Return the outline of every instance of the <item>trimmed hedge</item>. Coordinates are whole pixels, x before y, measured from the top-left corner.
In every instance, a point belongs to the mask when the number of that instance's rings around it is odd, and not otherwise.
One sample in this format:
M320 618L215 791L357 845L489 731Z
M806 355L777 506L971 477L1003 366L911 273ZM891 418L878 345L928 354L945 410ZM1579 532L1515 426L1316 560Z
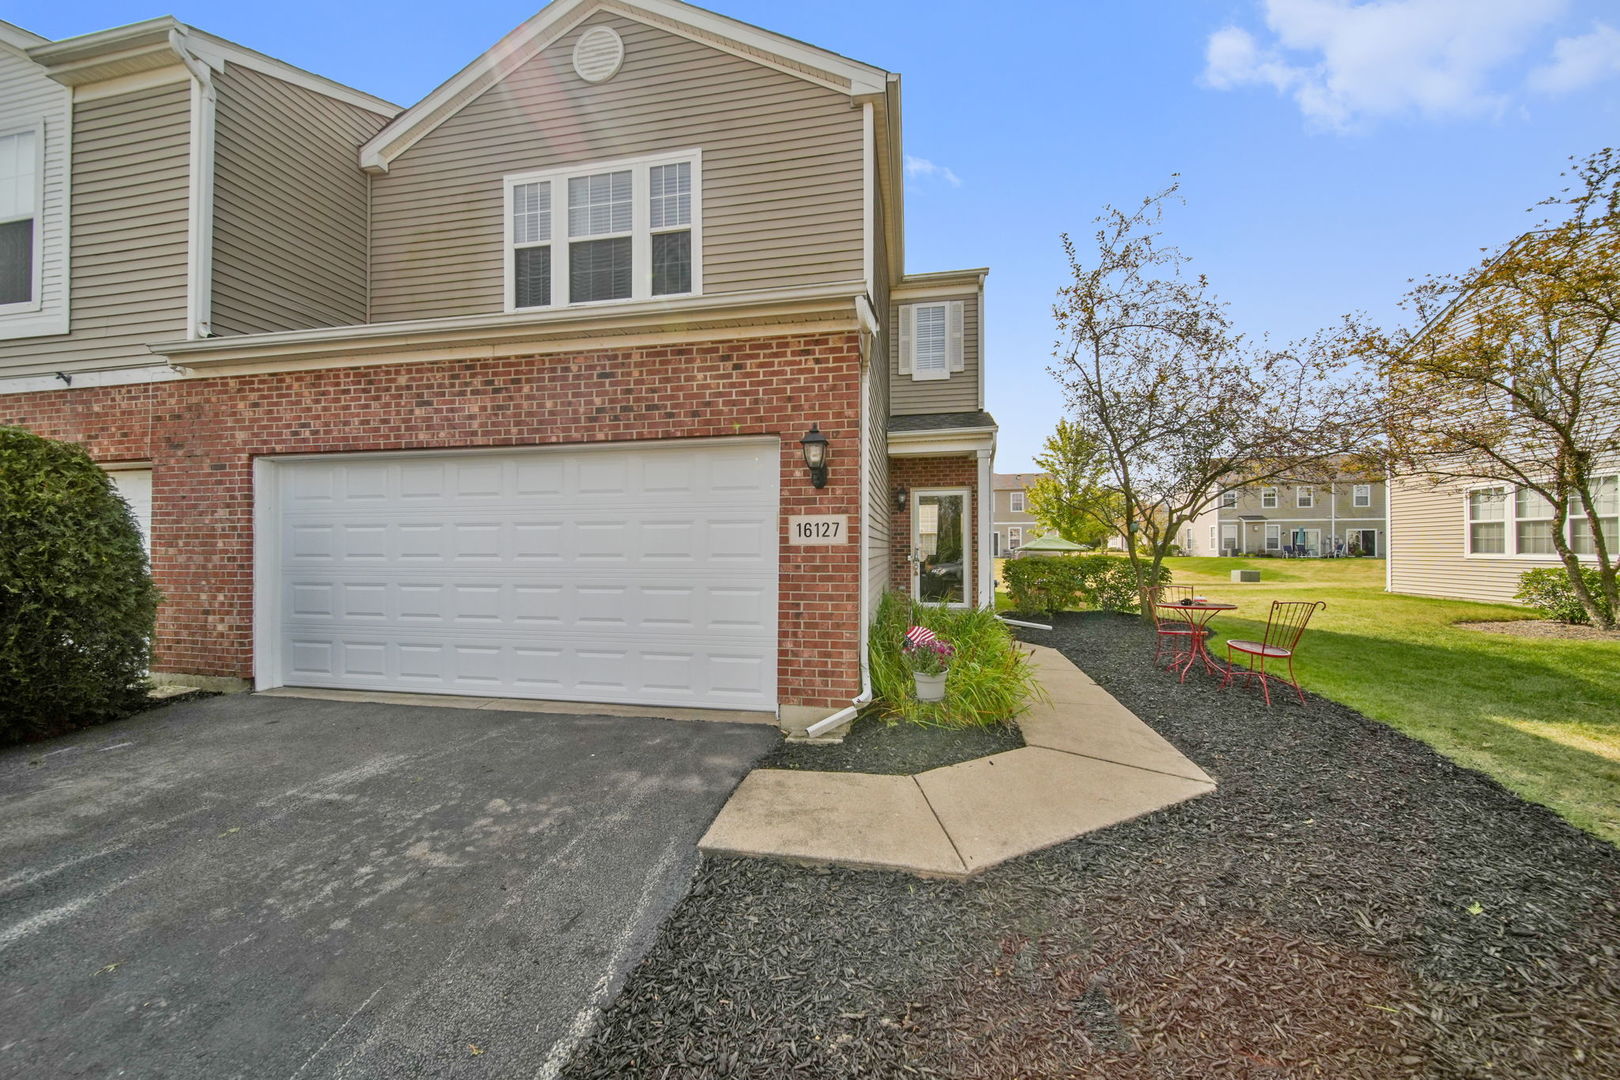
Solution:
M0 427L0 744L54 734L123 717L145 700L144 682L159 595L152 582L137 524L105 472L78 446L47 440L17 428Z
M1003 565L1003 578L1014 610L1030 614L1061 611L1083 604L1094 609L1134 613L1140 609L1136 579L1128 560L1119 556L1095 555L1011 559ZM1160 584L1170 581L1169 569L1160 567Z
M1567 571L1561 566L1538 568L1524 572L1519 579L1520 587L1514 597L1523 601L1547 619L1570 624L1582 625L1590 623L1589 616L1577 598ZM1593 567L1581 567L1581 574L1588 590L1602 611L1606 608L1599 572Z

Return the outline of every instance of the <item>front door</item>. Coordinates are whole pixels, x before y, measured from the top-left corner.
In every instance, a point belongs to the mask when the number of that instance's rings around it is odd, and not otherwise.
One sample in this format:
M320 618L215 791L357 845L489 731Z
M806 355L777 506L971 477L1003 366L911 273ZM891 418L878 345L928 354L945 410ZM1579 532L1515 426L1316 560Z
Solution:
M913 595L920 603L966 604L967 562L969 551L967 527L967 491L914 491L912 503L912 537Z

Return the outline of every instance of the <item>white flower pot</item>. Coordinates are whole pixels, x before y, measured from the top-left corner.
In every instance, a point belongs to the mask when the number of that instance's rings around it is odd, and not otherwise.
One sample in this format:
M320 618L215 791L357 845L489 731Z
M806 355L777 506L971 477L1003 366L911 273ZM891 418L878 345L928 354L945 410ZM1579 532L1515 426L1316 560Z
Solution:
M930 702L944 700L947 673L929 674L914 672L917 697L920 701Z

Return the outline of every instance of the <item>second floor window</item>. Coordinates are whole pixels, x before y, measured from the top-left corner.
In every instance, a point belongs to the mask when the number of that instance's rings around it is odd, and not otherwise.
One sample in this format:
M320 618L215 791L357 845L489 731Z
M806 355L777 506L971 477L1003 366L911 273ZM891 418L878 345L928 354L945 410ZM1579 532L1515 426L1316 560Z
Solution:
M700 290L696 235L700 227L699 161L695 153L678 159L629 161L582 169L508 177L506 184L508 213L507 274L508 310L697 294Z
M901 374L908 374L916 381L949 379L951 373L964 371L963 333L965 305L961 300L902 305L900 309L898 344Z
M11 305L32 305L36 298L38 208L40 187L37 132L30 130L0 136L0 311Z
M1232 508L1236 506L1238 497L1236 490L1228 490L1223 492L1221 504L1223 508Z
M1279 497L1278 488L1274 487L1263 487L1261 493L1261 506L1265 509L1276 509L1279 504Z
M1372 504L1371 485L1363 484L1353 485L1352 498L1352 505L1356 508L1369 508Z
M1314 508L1314 488L1309 486L1298 486L1296 489L1296 508Z
M1023 492L1013 492L1010 497L1011 501L1011 512L1016 513L1021 513L1025 512L1025 497Z

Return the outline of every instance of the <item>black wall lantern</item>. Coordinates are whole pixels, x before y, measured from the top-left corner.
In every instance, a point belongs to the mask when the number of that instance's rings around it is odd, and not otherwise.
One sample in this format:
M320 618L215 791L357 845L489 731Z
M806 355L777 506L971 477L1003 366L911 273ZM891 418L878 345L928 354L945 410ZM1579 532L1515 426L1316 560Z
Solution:
M902 512L908 509L909 490L905 487L901 486L896 488L893 494L894 500L894 510L897 512Z
M829 456L829 444L827 438L819 430L819 425L813 422L811 430L800 439L805 463L810 473L812 485L816 488L823 488L827 480L827 463Z

